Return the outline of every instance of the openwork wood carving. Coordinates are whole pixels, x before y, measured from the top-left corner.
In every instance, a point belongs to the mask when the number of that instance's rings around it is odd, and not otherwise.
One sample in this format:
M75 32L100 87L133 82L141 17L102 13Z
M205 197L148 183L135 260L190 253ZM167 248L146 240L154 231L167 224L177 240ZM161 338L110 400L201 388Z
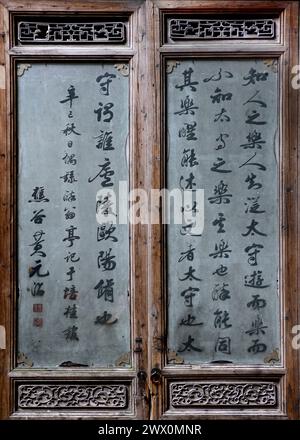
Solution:
M276 385L273 383L263 383L174 383L170 385L171 401L172 407L207 406L245 407L254 406L258 407L271 406L276 406L277 400Z
M127 387L124 385L75 385L71 384L57 385L20 385L18 388L18 407L24 409L30 409L37 408L41 409L58 408L107 408L125 408L127 405Z
M209 19L171 19L168 21L169 41L184 40L195 40L218 39L272 39L276 37L275 21L272 19L245 19L241 20Z
M29 22L20 22L18 25L18 41L21 43L100 43L126 43L126 24L122 22L109 22L87 23L63 23Z

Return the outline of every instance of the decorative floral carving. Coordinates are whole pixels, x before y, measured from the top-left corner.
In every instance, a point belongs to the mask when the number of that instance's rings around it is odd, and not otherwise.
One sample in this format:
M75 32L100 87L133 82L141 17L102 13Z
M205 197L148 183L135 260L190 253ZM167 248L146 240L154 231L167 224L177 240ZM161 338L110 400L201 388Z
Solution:
M166 70L167 74L171 74L175 68L178 68L176 67L181 64L179 63L181 62L173 60L169 60L167 61Z
M180 357L176 351L169 350L167 355L168 363L179 364L184 364L184 360L181 356Z
M127 353L125 353L118 358L115 363L116 366L121 367L127 366L131 364L131 353L129 352Z
M280 349L276 348L268 355L264 358L264 362L267 363L275 364L275 363L280 361L279 350Z
M72 384L56 385L46 384L39 385L27 384L18 386L18 406L25 409L34 408L43 408L47 409L52 408L113 408L125 408L127 405L127 387L124 385L89 385L85 384L77 385Z
M20 367L33 367L34 363L23 353L19 352L17 358L17 365Z
M118 72L122 74L122 75L126 77L129 76L129 64L127 63L121 64L121 63L119 64L115 64L114 66Z
M195 40L218 39L272 39L276 37L275 28L275 20L267 18L269 19L244 19L240 20L230 19L170 19L168 22L169 40Z
M170 391L171 393L171 403L173 407L202 406L211 406L244 407L255 406L259 407L270 406L276 406L277 402L276 389L276 385L273 383L260 382L262 383L235 383L230 382L226 383L172 383Z
M23 76L24 72L28 70L28 69L32 67L32 65L30 64L21 63L23 64L18 64L17 67L17 76L19 77Z
M277 73L278 71L278 60L273 58L269 58L271 59L266 59L264 60L264 64L272 70L272 72Z

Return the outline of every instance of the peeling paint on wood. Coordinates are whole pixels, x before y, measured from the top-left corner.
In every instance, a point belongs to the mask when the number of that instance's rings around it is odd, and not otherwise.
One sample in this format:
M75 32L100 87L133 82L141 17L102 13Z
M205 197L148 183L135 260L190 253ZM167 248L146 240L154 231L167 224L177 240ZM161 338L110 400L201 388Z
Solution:
M5 327L1 325L0 326L0 349L1 349L5 350L6 348L6 336Z

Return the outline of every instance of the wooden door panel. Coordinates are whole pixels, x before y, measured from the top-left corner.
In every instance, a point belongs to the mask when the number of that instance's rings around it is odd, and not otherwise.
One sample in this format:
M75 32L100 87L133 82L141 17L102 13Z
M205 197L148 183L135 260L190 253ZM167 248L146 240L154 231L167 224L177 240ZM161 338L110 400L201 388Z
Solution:
M110 203L110 194L103 193L113 188L118 194L119 180L128 186L143 185L144 171L142 161L135 163L136 149L141 141L139 107L137 95L137 77L142 53L135 42L143 23L142 2L129 2L125 4L97 1L86 6L85 2L75 4L50 2L33 5L15 1L1 6L5 73L2 94L2 123L10 132L1 144L6 186L2 186L2 202L6 207L2 246L3 267L2 288L2 318L7 337L6 350L2 350L1 391L1 418L138 418L147 418L148 408L143 382L137 381L137 372L144 367L147 356L144 346L146 333L142 290L146 260L138 256L144 252L144 246L137 247L137 237L142 237L145 232L127 222L118 225L95 218L106 210L113 216L117 207ZM40 15L43 7L47 15Z
M297 351L292 349L291 331L297 320L291 309L291 304L295 299L295 277L289 272L298 257L289 245L297 217L296 199L287 194L287 188L295 187L296 170L287 169L294 154L289 135L292 124L297 124L290 111L296 96L288 73L297 60L297 53L285 48L298 46L289 33L285 33L287 19L289 30L294 25L296 3L257 2L246 5L239 2L202 2L171 3L156 0L154 7L156 22L156 70L156 86L161 92L157 105L160 110L157 122L161 161L153 168L152 185L183 190L205 189L203 198L188 199L189 207L182 198L181 207L187 209L186 224L165 225L160 229L152 225L153 240L161 240L161 266L153 251L152 278L153 303L163 302L162 315L156 314L152 337L163 336L165 350L160 354L160 347L152 343L152 364L161 370L161 382L152 384L153 395L162 397L162 402L157 398L152 413L161 418L269 418L298 418L298 412L288 404L287 390L292 390L294 397L298 395L298 373L289 366L297 361ZM266 211L266 222L272 233L254 232L252 226L263 224L262 217L248 206L249 202L262 198L265 190L271 190ZM271 243L270 254L259 261L251 258L251 246L268 248L267 242L258 242L263 237ZM272 125L269 141L257 148L248 142L252 135L259 135ZM262 193L251 185L248 181L263 172L268 181ZM262 324L265 318L260 305L273 307L270 313L270 350L267 341L267 325ZM191 211L197 208L204 213L204 229L200 232ZM262 274L268 265L271 283L248 281ZM270 126L266 118L258 120L269 107ZM248 77L259 72L260 81L253 81ZM238 206L234 207L234 191L238 191ZM266 167L259 159L270 154ZM267 77L273 84L267 93ZM264 93L273 103L260 99ZM264 294L268 295L263 302L256 303ZM151 154L158 155L156 144ZM235 317L230 323L230 309ZM233 104L235 92L239 99ZM250 227L244 230L243 221ZM249 165L255 157L255 165ZM233 220L226 223L231 214Z

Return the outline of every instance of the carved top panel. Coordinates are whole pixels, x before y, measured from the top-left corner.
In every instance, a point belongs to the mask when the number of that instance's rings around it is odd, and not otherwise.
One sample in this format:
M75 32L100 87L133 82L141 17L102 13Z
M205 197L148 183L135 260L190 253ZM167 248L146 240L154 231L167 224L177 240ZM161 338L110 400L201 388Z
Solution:
M55 44L63 43L67 44L86 43L114 43L125 44L127 39L126 34L126 23L121 21L101 22L72 23L66 22L27 22L23 21L18 23L18 36L17 34L18 43L50 43Z
M274 19L189 19L175 19L173 18L168 20L168 36L169 42L173 42L185 40L200 40L245 39L274 39L276 36L276 24Z

